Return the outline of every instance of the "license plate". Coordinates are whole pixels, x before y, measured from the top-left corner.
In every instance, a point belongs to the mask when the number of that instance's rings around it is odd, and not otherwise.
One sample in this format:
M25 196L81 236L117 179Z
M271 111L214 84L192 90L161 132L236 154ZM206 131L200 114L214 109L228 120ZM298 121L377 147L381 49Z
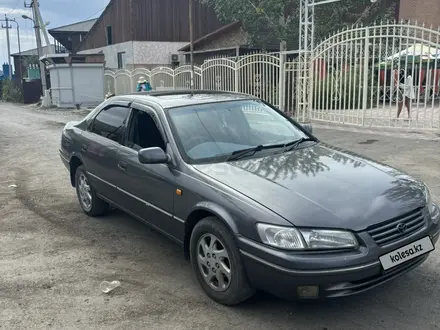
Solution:
M399 265L415 258L421 256L434 250L434 246L429 236L419 240L402 247L384 255L379 258L380 261L384 270L388 270Z

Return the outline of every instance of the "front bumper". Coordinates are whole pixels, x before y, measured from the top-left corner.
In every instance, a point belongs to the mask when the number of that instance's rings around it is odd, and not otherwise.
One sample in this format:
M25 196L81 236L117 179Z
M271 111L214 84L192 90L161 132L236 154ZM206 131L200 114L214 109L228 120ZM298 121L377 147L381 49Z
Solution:
M374 288L406 273L422 264L429 257L428 253L410 260L387 271L384 271L379 260L379 256L387 253L427 236L431 238L435 246L440 236L440 226L432 224L420 232L384 249L379 247L361 248L359 252L334 253L324 254L320 253L312 254L302 254L285 252L273 249L239 236L240 251L242 255L247 275L253 287L273 294L283 298L290 299L307 298L299 294L298 289L302 287L318 287L319 295L308 298L331 298L354 295Z
M70 170L70 163L67 155L60 149L59 152L60 157L62 162L66 168Z

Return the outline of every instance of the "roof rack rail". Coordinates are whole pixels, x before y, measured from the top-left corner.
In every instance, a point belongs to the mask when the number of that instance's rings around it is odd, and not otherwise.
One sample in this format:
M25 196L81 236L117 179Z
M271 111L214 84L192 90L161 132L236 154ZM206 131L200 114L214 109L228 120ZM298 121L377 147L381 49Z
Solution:
M246 94L234 92L222 91L208 90L204 90L176 89L177 90L155 91L136 92L125 94L123 95L134 95L155 96L164 96L173 95L196 94L208 94L214 95L225 94L242 95L246 95Z

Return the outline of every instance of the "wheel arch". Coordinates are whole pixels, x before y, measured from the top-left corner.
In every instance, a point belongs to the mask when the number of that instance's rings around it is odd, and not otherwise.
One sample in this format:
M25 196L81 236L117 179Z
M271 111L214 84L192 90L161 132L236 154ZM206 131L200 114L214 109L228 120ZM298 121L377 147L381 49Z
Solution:
M197 223L205 218L212 216L216 217L224 224L225 224L232 233L238 233L238 229L231 215L222 207L212 202L199 202L193 209L187 218L185 222L184 249L185 258L189 259L190 241L192 232Z
M76 170L77 170L79 166L83 165L83 163L82 158L75 154L73 154L70 159L69 163L70 171L70 178L72 187L75 187L75 178Z

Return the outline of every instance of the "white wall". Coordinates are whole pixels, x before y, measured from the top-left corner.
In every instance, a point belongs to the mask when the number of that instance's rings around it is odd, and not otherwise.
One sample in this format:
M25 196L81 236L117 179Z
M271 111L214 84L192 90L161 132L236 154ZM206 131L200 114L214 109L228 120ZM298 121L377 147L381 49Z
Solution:
M117 69L118 65L117 54L120 52L125 52L126 64L126 68L131 69L135 67L165 65L170 65L170 55L178 53L178 50L188 44L188 42L147 42L131 41L128 42L112 45L100 48L86 50L78 53L81 54L88 54L97 53L101 51L104 53L106 62L105 67L111 69Z
M103 64L87 63L83 64L65 64L49 65L48 68L50 74L52 99L53 104L59 107L74 107L80 103L82 107L91 106L96 106L104 100L104 68Z
M139 42L135 41L133 44L133 53L135 64L158 65L170 65L170 54L177 54L179 49L182 48L188 44L188 42Z
M121 43L100 48L91 49L79 52L79 54L94 54L99 53L101 50L105 56L105 62L106 60L105 67L107 68L114 69L118 69L118 59L117 54L120 52L125 52L126 65L133 65L134 61L133 54L133 41L128 41L130 42Z

